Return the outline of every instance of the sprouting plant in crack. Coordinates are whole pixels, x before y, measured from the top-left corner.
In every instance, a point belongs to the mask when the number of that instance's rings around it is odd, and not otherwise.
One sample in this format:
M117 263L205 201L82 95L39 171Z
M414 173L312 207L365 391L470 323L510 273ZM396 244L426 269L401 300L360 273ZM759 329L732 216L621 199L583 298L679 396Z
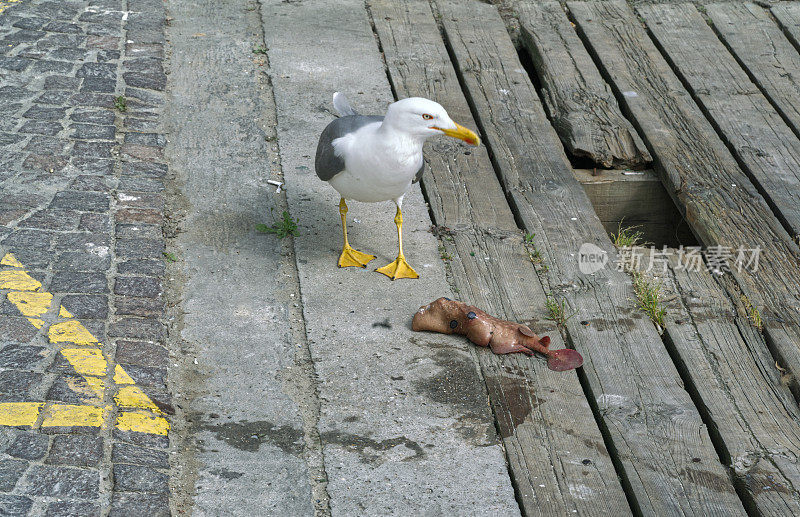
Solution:
M524 243L528 254L529 260L538 268L543 271L547 271L548 269L546 264L544 264L544 259L537 247L534 240L535 234L530 233L526 233L523 238Z
M618 248L629 248L648 244L642 240L643 232L635 230L641 226L634 226L622 227L623 221L618 224L618 230L616 234L614 233L611 234L614 245Z
M634 290L636 296L638 308L648 316L652 322L658 326L660 331L663 326L666 313L666 309L662 304L662 292L663 282L649 279L645 274L637 271L629 271L632 277Z
M118 111L123 112L123 113L127 111L127 105L126 100L124 96L117 96L114 100L114 106Z
M257 224L255 228L258 232L275 234L280 240L289 235L296 236L300 235L297 227L298 220L291 217L287 211L282 212L282 219L269 226L265 224Z
M569 319L575 315L577 311L574 312L568 316L566 315L567 309L566 301L563 300L559 302L552 294L547 294L545 304L548 314L546 318L556 323L559 327L563 327Z
M761 317L760 312L757 307L752 304L752 303L746 295L742 294L740 298L745 307L747 314L748 319L754 327L760 331L764 330L763 329L763 322Z

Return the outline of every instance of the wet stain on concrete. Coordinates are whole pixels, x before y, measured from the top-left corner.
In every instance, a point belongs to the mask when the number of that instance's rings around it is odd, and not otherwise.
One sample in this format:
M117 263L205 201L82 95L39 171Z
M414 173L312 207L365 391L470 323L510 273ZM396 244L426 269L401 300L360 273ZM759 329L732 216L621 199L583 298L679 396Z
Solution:
M477 372L474 363L468 358L450 348L449 350L438 350L434 356L434 360L439 369L437 373L423 380L415 382L416 387L428 398L437 403L453 405L465 413L471 412L479 415L486 410L487 403L482 381Z
M381 457L381 453L389 450L399 445L403 445L408 449L414 452L413 456L406 457L402 461L410 461L425 458L425 453L420 444L404 436L400 436L379 441L373 439L365 436L335 430L321 433L321 439L323 444L336 444L359 454L363 463L370 464L375 464L380 463Z
M237 479L243 476L245 474L238 472L233 471L223 468L218 469L214 469L209 471L211 474L227 480Z
M496 444L498 439L492 417L489 412L488 401L484 383L477 371L477 367L470 358L449 347L438 350L433 359L439 368L435 374L425 379L414 381L415 387L427 398L437 403L453 406L457 412L455 430L468 442L477 446L484 446Z
M278 426L271 422L265 421L244 421L215 424L203 424L198 429L212 432L216 438L235 448L249 452L257 452L262 444L268 444L279 448L286 453L298 455L302 454L303 442L302 431L286 425Z

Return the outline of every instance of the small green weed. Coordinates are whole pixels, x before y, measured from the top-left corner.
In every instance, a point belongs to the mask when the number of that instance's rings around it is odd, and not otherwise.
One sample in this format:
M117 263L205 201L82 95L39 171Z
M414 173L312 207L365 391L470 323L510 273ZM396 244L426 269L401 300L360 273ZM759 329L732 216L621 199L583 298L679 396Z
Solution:
M252 50L253 53L256 54L266 55L268 51L268 47L261 45L257 45L259 46L254 46Z
M625 248L645 245L646 243L642 241L643 232L639 231L634 231L641 226L631 226L623 228L621 220L618 226L618 231L616 234L612 233L614 245L619 248Z
M656 282L647 278L643 273L635 271L631 271L633 282L634 291L636 295L638 307L642 311L651 319L651 321L660 327L664 325L664 318L666 314L666 310L661 303L661 290L663 285L661 281Z
M740 297L746 309L748 318L752 325L760 331L764 330L763 329L763 322L758 308L754 306L746 295L742 294Z
M535 234L527 233L524 236L524 243L528 245L532 245L534 244L534 240Z
M171 262L175 262L178 260L175 254L171 252L163 252L163 255L167 261Z
M117 110L123 113L127 111L127 107L126 100L124 96L119 96L114 99L114 105Z
M441 259L446 262L451 261L453 258L451 254L449 254L443 246L439 246L440 257Z
M558 302L552 294L547 294L545 305L548 311L548 315L546 319L548 319L554 322L561 327L565 326L566 321L575 315L577 311L574 312L567 317L566 312L567 306L565 301Z
M255 228L257 232L275 234L280 239L282 239L288 235L299 236L298 225L297 227L298 220L292 218L288 212L284 211L282 214L282 219L271 226L268 226L264 224L257 224Z

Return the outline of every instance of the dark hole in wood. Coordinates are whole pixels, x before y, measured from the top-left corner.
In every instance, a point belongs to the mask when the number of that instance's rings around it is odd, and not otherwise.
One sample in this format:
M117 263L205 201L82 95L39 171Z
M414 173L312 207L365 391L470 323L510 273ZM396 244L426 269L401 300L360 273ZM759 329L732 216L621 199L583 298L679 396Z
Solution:
M574 175L584 188L599 218L612 240L621 229L629 228L629 233L640 232L639 240L646 246L653 246L660 248L665 245L671 247L698 245L698 241L667 192L657 174L652 170L635 171L625 170L604 170L598 176L593 169L575 169Z

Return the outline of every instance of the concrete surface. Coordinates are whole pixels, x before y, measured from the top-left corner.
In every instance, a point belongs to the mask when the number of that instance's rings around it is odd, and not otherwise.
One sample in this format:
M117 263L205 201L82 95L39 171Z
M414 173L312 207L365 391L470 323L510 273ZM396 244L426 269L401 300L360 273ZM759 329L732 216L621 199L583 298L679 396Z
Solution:
M255 232L255 225L268 219L274 188L267 185L273 156L268 136L264 100L252 49L260 38L256 12L243 2L228 4L210 1L174 1L167 4L173 21L167 35L171 42L168 157L176 177L175 209L182 199L184 216L171 248L182 260L182 267L174 267L182 285L180 342L180 376L172 380L177 392L185 393L182 471L182 487L175 492L194 492L194 513L200 515L307 515L313 512L308 472L303 456L303 420L297 406L283 390L283 375L293 366L295 353L289 329L289 297L280 240Z

